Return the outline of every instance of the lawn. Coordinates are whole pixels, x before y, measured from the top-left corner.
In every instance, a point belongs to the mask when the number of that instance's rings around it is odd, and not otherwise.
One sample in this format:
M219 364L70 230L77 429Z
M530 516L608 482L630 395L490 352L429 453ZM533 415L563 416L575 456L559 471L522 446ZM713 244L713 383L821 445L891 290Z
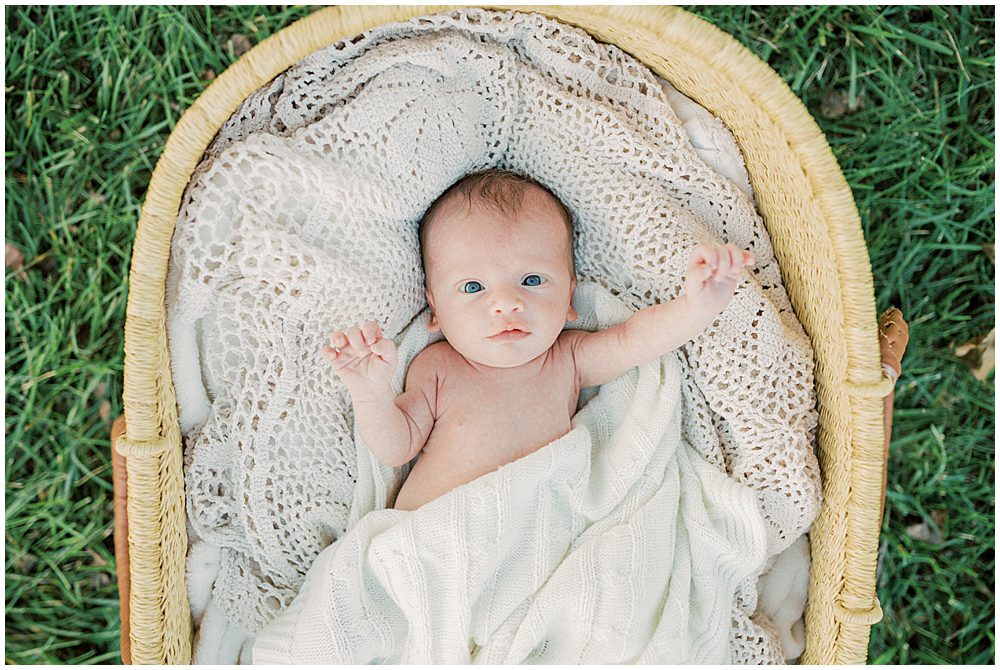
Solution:
M206 85L246 48L311 11L302 7L5 7L6 142L5 401L5 531L6 661L10 663L113 663L119 660L118 601L115 581L108 434L111 420L122 412L123 329L132 239L150 174L173 125ZM993 345L972 346L994 328L995 151L995 10L991 7L712 7L690 8L738 39L779 73L819 122L854 192L873 266L877 309L899 306L910 324L910 343L897 389L878 590L886 618L872 629L869 660L878 663L992 663L994 658L994 496L995 376L976 374Z

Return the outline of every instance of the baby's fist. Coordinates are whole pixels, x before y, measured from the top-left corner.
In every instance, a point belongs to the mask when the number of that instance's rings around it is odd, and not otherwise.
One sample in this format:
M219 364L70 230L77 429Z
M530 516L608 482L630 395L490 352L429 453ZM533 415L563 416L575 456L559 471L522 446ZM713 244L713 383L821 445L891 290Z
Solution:
M751 252L743 250L732 244L713 246L705 244L698 244L692 253L688 268L685 291L692 304L717 314L723 311L732 298L742 270L755 264L755 257Z
M353 326L344 331L334 331L330 337L330 345L323 348L323 355L332 365L335 372L353 393L355 389L362 390L361 386L373 387L387 385L391 379L397 363L397 352L395 344L391 339L384 337L377 323L373 321L366 321L361 327Z

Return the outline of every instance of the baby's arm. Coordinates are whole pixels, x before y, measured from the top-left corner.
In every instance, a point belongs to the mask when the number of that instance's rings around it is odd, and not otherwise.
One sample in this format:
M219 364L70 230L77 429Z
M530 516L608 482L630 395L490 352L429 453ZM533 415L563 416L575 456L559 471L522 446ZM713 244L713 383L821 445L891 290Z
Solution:
M754 255L731 244L717 247L699 244L692 253L688 268L684 294L671 301L639 310L624 322L609 329L592 333L578 331L574 341L574 353L582 387L597 386L621 375L633 367L643 364L677 348L703 331L731 301L743 267L754 264Z
M408 462L424 447L434 422L433 409L436 392L436 379L430 357L421 352L412 362L407 372L406 391L396 399L389 384L397 362L396 348L391 339L384 338L376 323L368 320L362 328L352 327L345 332L337 331L331 335L331 346L325 348L323 353L350 392L354 407L357 428L368 449L385 465L396 468Z

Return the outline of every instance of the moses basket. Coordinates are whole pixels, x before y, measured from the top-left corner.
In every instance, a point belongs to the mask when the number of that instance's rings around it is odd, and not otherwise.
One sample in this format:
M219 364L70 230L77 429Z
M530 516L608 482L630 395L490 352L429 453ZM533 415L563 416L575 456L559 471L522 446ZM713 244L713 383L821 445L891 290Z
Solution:
M819 127L781 78L735 39L681 9L669 7L531 7L526 9L580 28L598 40L619 46L722 120L736 137L793 306L814 350L819 417L818 446L823 483L823 507L811 530L812 562L805 622L806 638L805 663L864 663L871 625L882 618L875 588L883 460L883 398L891 392L891 381L881 373L871 266L852 194ZM217 130L252 92L313 51L377 26L451 8L430 6L378 7L327 7L274 34L221 74L185 113L170 136L150 181L134 244L125 330L124 410L126 431L116 442L117 453L127 458L127 552L127 562L120 566L125 657L137 663L189 663L191 656L192 626L184 576L187 544L182 445L166 333L164 295L171 239L184 189Z

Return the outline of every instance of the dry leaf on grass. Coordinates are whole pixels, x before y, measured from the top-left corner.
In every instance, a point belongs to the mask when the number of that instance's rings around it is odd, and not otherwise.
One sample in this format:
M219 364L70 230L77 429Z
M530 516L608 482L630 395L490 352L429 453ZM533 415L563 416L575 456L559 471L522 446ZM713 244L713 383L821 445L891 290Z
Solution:
M5 270L13 271L17 277L23 281L28 280L23 269L24 263L24 259L23 252L13 245L5 242Z
M864 108L864 99L860 96L856 96L852 105L849 92L844 89L828 89L824 95L820 104L819 112L824 118L834 119L852 114Z
M87 552L93 559L93 565L99 567L103 567L107 565L107 561L102 557L94 550L88 547Z
M30 573L37 563L36 557L30 554L24 553L14 557L11 561L16 571L20 574L26 574Z
M250 50L253 46L250 40L245 35L239 34L233 34L230 39L230 49L234 57L238 58Z
M955 355L963 359L965 363L971 370L973 375L980 381L985 380L995 367L995 327L986 335L957 346L954 350Z
M933 524L929 524L925 522L911 525L906 528L906 532L911 537L935 545L941 544L944 540L942 529L948 517L947 511L943 510L933 510L931 513Z

